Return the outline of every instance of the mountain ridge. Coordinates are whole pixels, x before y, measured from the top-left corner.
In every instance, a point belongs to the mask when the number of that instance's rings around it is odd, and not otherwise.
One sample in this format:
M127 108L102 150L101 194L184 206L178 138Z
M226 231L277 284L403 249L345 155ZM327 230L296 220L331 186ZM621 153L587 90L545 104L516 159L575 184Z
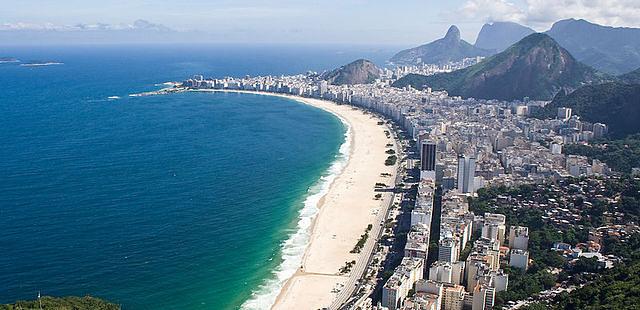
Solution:
M616 27L601 25L582 19L566 19L556 21L551 28L544 32L549 35L564 48L570 52L577 60L606 73L614 75L619 75L640 67L640 28L626 27ZM476 47L500 51L530 34L533 30L525 26L509 22L496 22L484 24L475 42Z
M460 32L457 26L453 25L448 30L446 34L443 38L412 48L403 50L395 54L389 61L393 63L407 65L416 65L420 59L422 63L433 64L437 64L441 65L447 63L460 61L465 58L470 58L480 56L488 56L494 53L488 50L480 49L461 39Z
M640 68L637 69L619 76L620 81L624 83L633 84L640 84Z
M611 74L618 75L640 67L640 28L605 26L593 23L583 19L564 19L556 22L546 33L556 40L559 44L569 51L576 59L601 71Z
M530 34L537 32L528 27L512 22L494 22L484 24L479 33L474 45L479 48L501 52Z
M430 87L436 90L446 90L450 95L483 99L513 100L522 99L526 97L536 100L551 100L560 89L575 89L585 84L607 80L606 76L579 62L548 35L535 32L516 43L503 52L488 58L476 65L452 72L428 76L416 75L408 75L395 82L392 86L399 87L411 86L419 89Z

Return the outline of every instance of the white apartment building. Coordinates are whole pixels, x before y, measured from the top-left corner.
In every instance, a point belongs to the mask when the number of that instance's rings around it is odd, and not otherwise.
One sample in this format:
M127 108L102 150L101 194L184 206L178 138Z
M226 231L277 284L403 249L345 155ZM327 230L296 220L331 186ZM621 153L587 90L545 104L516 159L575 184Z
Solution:
M415 258L405 257L396 269L393 274L387 281L383 287L382 294L382 306L386 307L392 310L400 309L402 307L409 292L417 281L423 278L424 267L424 260L420 258Z
M510 255L509 265L513 267L519 268L525 270L525 271L528 269L529 253L528 251L519 249L512 249Z
M509 249L515 249L528 250L528 240L529 242L528 228L523 226L511 226L509 230Z

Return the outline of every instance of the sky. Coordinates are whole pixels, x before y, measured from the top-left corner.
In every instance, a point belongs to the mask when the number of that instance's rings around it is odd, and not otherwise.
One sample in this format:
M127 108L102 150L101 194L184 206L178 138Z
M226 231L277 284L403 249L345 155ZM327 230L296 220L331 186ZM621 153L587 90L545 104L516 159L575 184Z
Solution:
M455 24L461 29L463 39L473 43L483 23L493 21L516 21L540 31L547 30L555 20L567 18L582 18L605 25L617 26L640 27L640 0L293 0L180 0L23 0L11 1L11 5L0 5L0 31L13 31L17 29L60 30L74 29L79 24L87 25L106 24L108 29L123 29L131 26L135 20L141 19L182 32L199 33L208 40L223 42L320 43L405 44L409 45L428 42L443 36L450 25Z

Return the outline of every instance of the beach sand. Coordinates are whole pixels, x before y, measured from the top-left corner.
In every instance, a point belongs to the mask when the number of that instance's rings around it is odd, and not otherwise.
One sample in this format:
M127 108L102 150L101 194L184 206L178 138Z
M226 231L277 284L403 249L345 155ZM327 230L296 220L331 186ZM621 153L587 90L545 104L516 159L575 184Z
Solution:
M286 97L322 109L336 115L349 125L351 146L349 159L343 170L334 180L325 196L319 202L317 215L314 220L309 244L305 252L301 266L292 277L287 280L279 294L272 309L282 310L299 309L318 309L329 307L341 288L349 279L349 274L339 274L340 269L346 262L357 261L360 254L350 253L369 224L378 225L377 218L384 202L392 195L381 191L382 199L375 199L375 184L379 182L393 186L396 174L396 166L386 166L385 161L389 155L384 152L391 147L386 144L395 144L393 138L386 136L387 125L379 125L380 119L371 114L348 105L341 105L328 101L287 95L249 91L239 91L225 90L221 92L235 92ZM381 173L386 173L391 176L383 177Z
M395 177L395 167L385 165L387 144L393 143L392 138L387 138L384 131L389 129L384 125L378 125L379 119L349 105L338 105L332 102L314 99L291 97L310 105L323 109L337 115L351 126L351 149L349 161L341 174L334 180L328 192L318 206L319 212L315 219L310 242L306 251L301 268L293 277L288 280L277 299L273 309L317 309L329 306L337 294L337 289L347 281L349 275L338 275L340 269L349 261L357 260L359 254L350 253L369 224L376 225L375 220L383 200L375 200L374 185L378 182L391 185ZM390 173L392 177L382 177L380 173Z

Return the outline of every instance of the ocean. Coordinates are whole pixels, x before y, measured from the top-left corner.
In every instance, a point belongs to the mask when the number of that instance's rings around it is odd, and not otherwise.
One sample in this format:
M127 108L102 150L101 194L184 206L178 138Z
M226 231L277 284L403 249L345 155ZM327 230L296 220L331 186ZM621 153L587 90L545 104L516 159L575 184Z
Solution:
M122 305L124 309L267 309L283 281L294 272L307 242L307 232L317 201L348 156L347 127L333 115L286 98L235 93L192 93L130 98L129 94L158 89L161 82L181 80L197 73L213 77L295 73L330 69L364 56L380 63L392 55L393 48L326 46L177 45L121 46L91 46L0 47L0 57L15 57L24 61L39 60L64 62L63 66L25 67L14 64L0 64L0 246L0 304L38 296L92 295Z

